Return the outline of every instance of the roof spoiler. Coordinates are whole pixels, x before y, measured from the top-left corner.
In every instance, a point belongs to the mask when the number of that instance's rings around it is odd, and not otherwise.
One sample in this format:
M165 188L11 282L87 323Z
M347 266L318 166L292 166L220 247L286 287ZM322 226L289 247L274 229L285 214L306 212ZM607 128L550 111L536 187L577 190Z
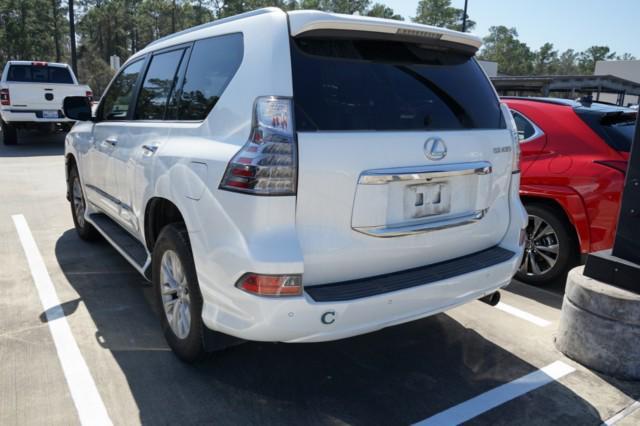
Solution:
M315 11L293 11L288 13L290 18L290 32L293 37L302 36L353 35L354 31L367 38L374 38L402 40L428 44L439 44L475 53L480 47L482 43L478 37L468 34L442 28L388 19L376 18L337 14Z

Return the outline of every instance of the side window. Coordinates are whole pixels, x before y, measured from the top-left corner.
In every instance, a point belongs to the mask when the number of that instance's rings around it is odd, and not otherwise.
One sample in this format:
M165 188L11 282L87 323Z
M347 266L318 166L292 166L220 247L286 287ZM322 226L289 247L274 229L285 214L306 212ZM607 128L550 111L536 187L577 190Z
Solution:
M130 102L134 93L136 82L144 64L144 60L139 60L125 67L116 78L107 92L104 96L104 100L101 106L100 120L126 120L129 108Z
M243 55L243 41L242 34L237 33L195 41L187 69L178 102L178 120L203 120L214 107L224 90L235 74L241 63Z
M144 120L161 120L165 118L165 111L170 93L172 92L176 83L177 74L176 73L184 53L184 49L153 55L138 97L135 113L135 119Z
M520 142L526 141L536 134L536 130L530 121L521 114L516 111L511 110L518 132Z

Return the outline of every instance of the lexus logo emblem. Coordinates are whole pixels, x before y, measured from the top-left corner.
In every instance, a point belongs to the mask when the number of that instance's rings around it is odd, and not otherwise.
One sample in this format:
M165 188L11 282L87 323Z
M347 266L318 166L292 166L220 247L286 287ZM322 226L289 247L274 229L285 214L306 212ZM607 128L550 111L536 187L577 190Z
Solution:
M424 147L424 151L427 158L435 161L443 159L447 154L447 148L445 142L441 138L437 137L433 137L426 140Z

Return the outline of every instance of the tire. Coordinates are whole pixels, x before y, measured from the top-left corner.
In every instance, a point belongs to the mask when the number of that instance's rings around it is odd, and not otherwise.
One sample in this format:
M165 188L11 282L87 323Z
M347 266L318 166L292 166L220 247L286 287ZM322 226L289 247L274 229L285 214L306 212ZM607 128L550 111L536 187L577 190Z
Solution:
M176 355L185 362L194 363L206 359L208 354L205 348L205 327L202 321L202 300L187 231L185 225L181 223L175 223L164 226L154 246L152 257L152 277L155 299L160 312L162 330L169 345ZM188 325L186 325L186 318L188 314Z
M68 189L70 197L70 204L72 216L76 231L78 235L82 240L89 241L94 241L99 238L99 234L93 226L85 220L84 215L86 204L82 187L77 168L74 164L71 169L69 175L69 187Z
M4 145L17 145L17 131L15 127L2 121L1 122L1 127Z
M566 278L568 271L578 263L578 245L570 224L564 215L555 208L544 204L532 203L525 205L529 218L523 261L516 275L516 279L529 284L541 286L552 284Z

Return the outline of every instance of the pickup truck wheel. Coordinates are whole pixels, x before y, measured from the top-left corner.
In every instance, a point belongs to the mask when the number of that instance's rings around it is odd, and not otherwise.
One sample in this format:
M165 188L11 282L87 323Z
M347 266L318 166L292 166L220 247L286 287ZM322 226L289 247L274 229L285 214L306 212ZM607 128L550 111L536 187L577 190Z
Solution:
M71 212L76 231L81 239L87 241L92 241L97 239L99 235L96 229L89 223L85 220L84 216L86 208L86 203L80 180L77 169L74 165L69 174L69 188Z
M530 204L525 206L529 216L529 221L526 231L527 235L523 260L516 277L519 280L534 285L549 285L565 277L570 268L575 265L577 256L577 246L569 227L569 223L552 208L548 206L539 204Z
M15 127L8 124L3 121L0 121L2 133L3 141L4 145L17 145L17 131Z
M161 325L167 342L176 355L185 362L192 363L205 359L207 355L204 344L204 337L205 327L202 321L202 298L199 287L192 253L185 225L180 223L166 225L161 232L153 249L152 270L152 278L156 301L161 311Z

